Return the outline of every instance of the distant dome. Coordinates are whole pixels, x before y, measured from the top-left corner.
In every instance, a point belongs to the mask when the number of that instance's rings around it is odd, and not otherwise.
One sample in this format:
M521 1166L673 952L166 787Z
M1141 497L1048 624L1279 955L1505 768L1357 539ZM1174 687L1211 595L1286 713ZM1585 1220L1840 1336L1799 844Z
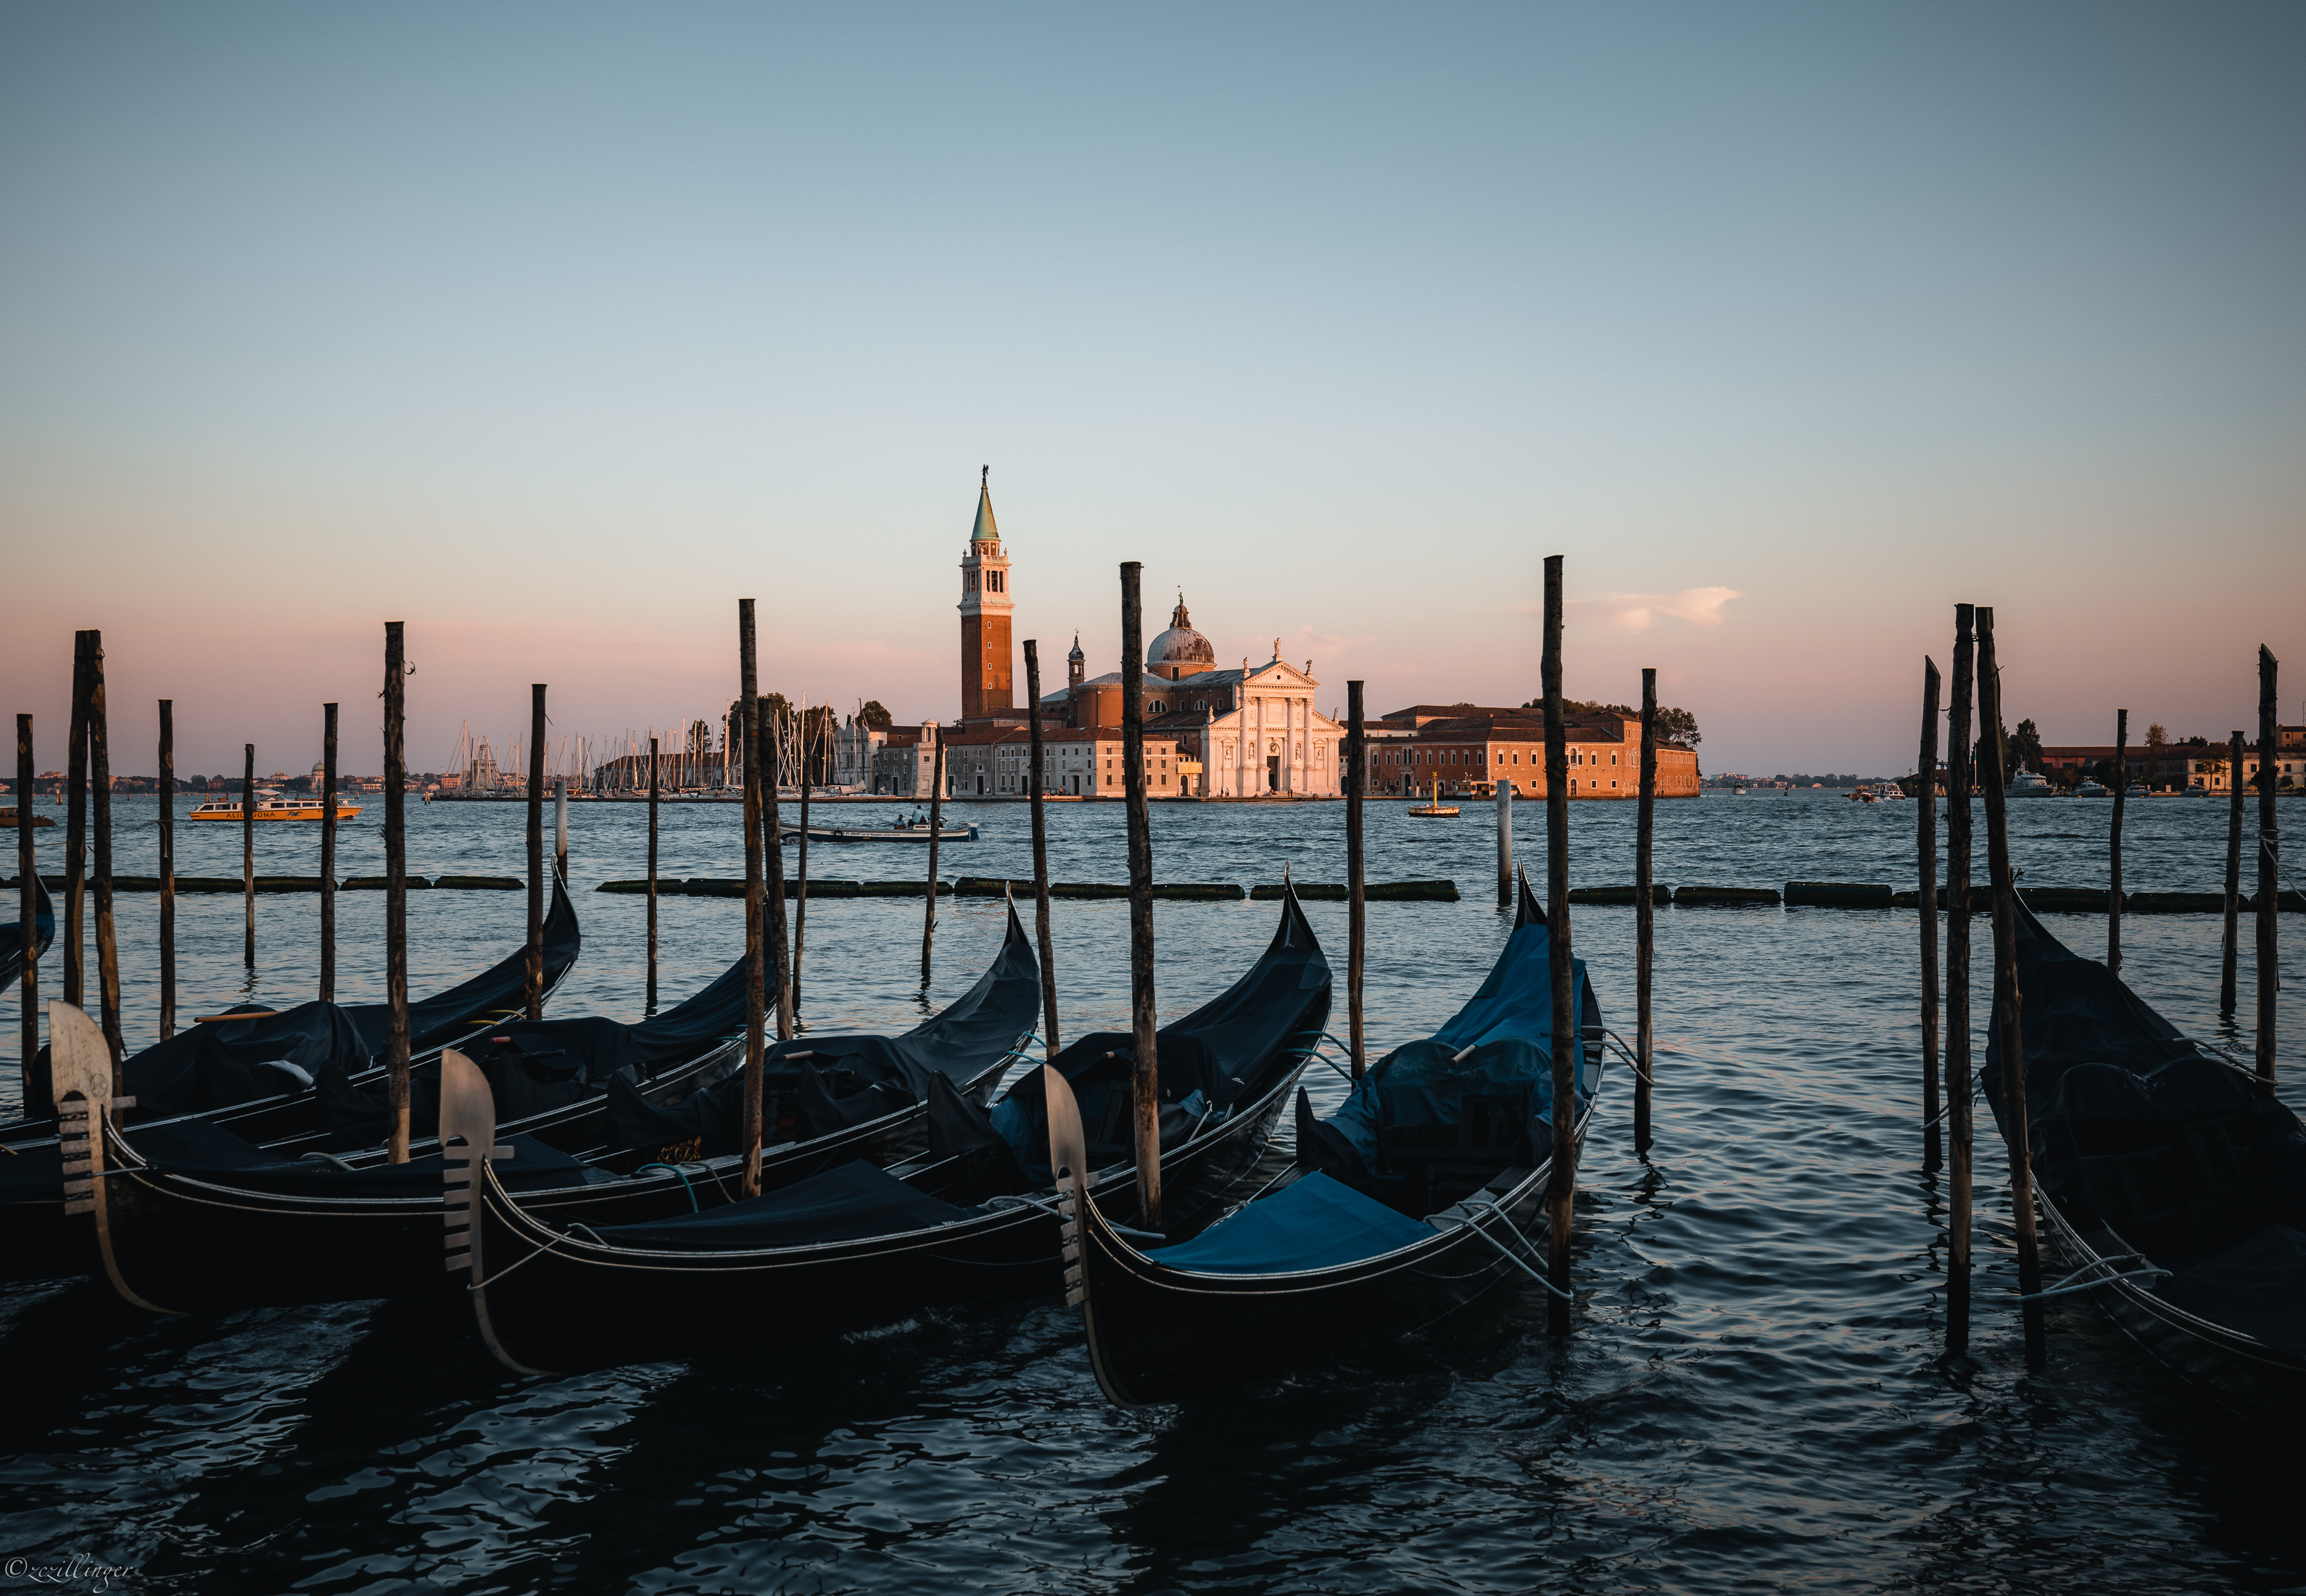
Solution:
M1147 651L1148 667L1198 665L1214 669L1214 648L1209 639L1191 627L1187 609L1181 596L1173 613L1170 627L1154 639Z

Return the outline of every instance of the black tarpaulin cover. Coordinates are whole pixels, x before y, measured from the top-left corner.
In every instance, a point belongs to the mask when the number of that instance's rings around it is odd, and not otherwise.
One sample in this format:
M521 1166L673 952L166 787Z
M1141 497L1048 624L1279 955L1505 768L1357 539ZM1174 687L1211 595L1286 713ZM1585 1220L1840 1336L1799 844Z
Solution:
M349 1010L338 1005L312 1002L261 1018L196 1024L128 1059L124 1067L124 1091L136 1098L135 1116L143 1120L214 1110L309 1088L324 1071L354 1074L370 1067L371 1053Z
M493 1028L459 1047L483 1073L493 1094L499 1122L507 1124L597 1097L613 1083L625 1085L719 1046L742 1029L745 997L743 960L705 988L654 1020L633 1026L599 1016L506 1023ZM380 1146L388 1131L383 1083L354 1084L336 1070L315 1071L315 1085L337 1151ZM425 1139L439 1133L439 1065L433 1062L411 1071L410 1122L412 1138Z
M713 1209L648 1223L603 1227L597 1233L611 1245L660 1250L749 1250L802 1246L924 1230L976 1216L978 1210L959 1208L918 1191L873 1165L860 1160L827 1171L777 1191Z
M1293 893L1284 897L1278 926L1267 951L1242 977L1216 999L1156 1032L1164 1146L1201 1121L1202 1110L1183 1114L1175 1109L1198 1097L1209 1117L1221 1119L1258 1080L1266 1063L1285 1047L1314 1046L1326 1025L1331 996L1331 969ZM1050 1063L1075 1091L1091 1162L1100 1165L1134 1148L1134 1122L1130 1095L1135 1039L1130 1032L1110 1031L1087 1034L1066 1046ZM1045 1083L1040 1069L1027 1071L994 1110L991 1119L1034 1182L1049 1182Z
M2065 950L2022 905L2018 911L2018 963L2033 1165L2040 1188L2086 1228L2097 1222L2176 1276L2151 1289L2198 1315L2263 1340L2306 1349L2306 1253L2298 1233L2306 1230L2306 1126L2237 1069L2209 1056L2146 1005L2102 964ZM1998 1121L2007 1128L1998 1035L1990 1037L1984 1084Z
M994 962L971 987L930 1020L901 1036L805 1036L774 1045L764 1062L764 1098L777 1122L765 1131L768 1141L811 1139L927 1101L933 1078L970 1082L997 1063L1035 1030L1040 1003L1038 959L1012 906L1004 941ZM743 1080L741 1071L671 1105L655 1104L622 1078L610 1082L608 1108L620 1148L682 1148L687 1157L735 1155L743 1147Z
M21 919L0 925L0 992L4 992L19 978L24 965L24 951ZM55 913L45 885L34 873L33 878L36 900L34 925L37 949L43 954L54 941Z

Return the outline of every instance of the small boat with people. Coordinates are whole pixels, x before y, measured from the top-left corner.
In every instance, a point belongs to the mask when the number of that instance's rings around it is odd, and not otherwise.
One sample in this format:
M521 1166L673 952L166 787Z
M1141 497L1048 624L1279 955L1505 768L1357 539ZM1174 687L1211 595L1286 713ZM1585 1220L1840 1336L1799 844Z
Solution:
M2069 1272L2045 1293L2087 1294L2151 1355L2246 1417L2306 1400L2306 1124L2248 1070L2181 1032L2100 962L2068 951L2021 902L2017 910L2017 973L2026 1063L2026 1128L2041 1210L2046 1255ZM1983 1086L2006 1139L2016 1105L2006 1100L1998 1028L1990 1033Z
M322 798L299 798L260 791L252 816L257 822L318 821L327 817L328 802ZM238 798L209 800L194 807L186 816L189 820L205 822L239 822L243 816L243 802ZM355 818L363 807L337 798L335 815L339 821Z
M1496 1286L1535 1274L1551 1159L1553 1037L1550 930L1524 877L1515 929L1481 987L1439 1032L1396 1049L1370 1070L1335 1114L1316 1119L1302 1086L1296 1095L1296 1149L1290 1165L1210 1227L1181 1244L1151 1246L1111 1223L1087 1194L1079 1117L1052 1107L1052 1166L1076 1172L1067 1239L1070 1298L1080 1304L1095 1376L1107 1398L1128 1408L1166 1402L1333 1356L1340 1345L1399 1339L1446 1317ZM1602 1082L1604 1031L1583 960L1573 960L1574 1134L1583 1143ZM1071 1105L1063 1081L1051 1081L1051 1100Z
M928 815L917 811L910 815L901 814L886 828L810 826L806 833L811 841L841 843L881 842L926 843L933 840L943 841L975 841L979 836L977 824L957 825L947 824L933 829ZM801 832L797 826L782 832L783 841L796 842Z

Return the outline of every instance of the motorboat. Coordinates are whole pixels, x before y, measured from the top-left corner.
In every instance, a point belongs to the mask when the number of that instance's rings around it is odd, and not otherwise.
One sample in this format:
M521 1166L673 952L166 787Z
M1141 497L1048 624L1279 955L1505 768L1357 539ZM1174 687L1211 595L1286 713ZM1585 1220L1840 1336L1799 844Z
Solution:
M2111 797L2110 789L2093 780L2085 778L2073 790L2072 797L2088 798Z
M2054 797L2057 791L2046 777L2027 769L2021 764L2014 773L2007 788L2005 796L2012 798Z
M318 798L290 798L276 795L259 797L253 816L256 821L317 821L326 817L327 801ZM193 807L187 818L195 821L241 821L243 810L239 798L206 801ZM362 812L362 807L337 799L335 817L341 821L353 818Z

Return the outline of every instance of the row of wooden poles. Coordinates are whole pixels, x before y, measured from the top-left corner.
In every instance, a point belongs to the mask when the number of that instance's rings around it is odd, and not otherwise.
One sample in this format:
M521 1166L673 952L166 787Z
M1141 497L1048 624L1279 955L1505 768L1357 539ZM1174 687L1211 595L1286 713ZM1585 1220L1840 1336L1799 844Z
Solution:
M1986 806L1994 978L1990 1032L1999 1046L2025 1356L2029 1368L2040 1369L2046 1355L2041 1275L2031 1174L2022 1002L2017 974L2017 901L2007 824L2007 731L2003 726L1993 608L1959 604L1945 758L1946 832L1943 1009L1944 1105L1941 1108L1936 778L1941 678L1935 661L1925 658L1917 815L1925 1169L1941 1167L1940 1123L1945 1128L1949 1208L1946 1348L1953 1355L1968 1352L1971 1305L1974 1074L1971 1055L1970 909L1973 792L1981 788ZM2257 899L2257 1079L2270 1095L2275 1085L2276 925L2278 839L2275 805L2276 661L2264 646L2259 649L2260 829ZM2221 1004L2226 1013L2234 1008L2242 792L2241 731L2231 741L2233 765ZM2127 711L2120 711L2112 828L2108 968L2120 970L2120 843L2126 772ZM1972 696L1992 760L1983 777L1974 768Z
M796 913L788 945L780 812L763 754L779 736L759 689L755 601L739 601L746 874L747 1045L744 1082L745 1195L759 1191L765 1054L771 1024L780 1042L794 1036L807 900L808 796L803 786ZM1559 1293L1567 1293L1576 1171L1576 1025L1568 905L1567 761L1561 695L1562 560L1545 561L1543 676L1548 789L1548 908L1553 1016L1553 1145L1549 1203L1550 1279ZM1150 838L1143 753L1141 567L1121 565L1134 1105L1141 1215L1157 1228L1161 1212ZM81 1002L82 857L92 798L102 1023L113 1053L115 1093L122 1058L118 963L113 920L107 742L100 636L77 635L68 782L64 1002ZM406 1159L409 1139L404 723L406 665L402 622L385 624L384 739L389 1142L392 1162ZM1652 845L1656 763L1655 671L1644 670L1636 866L1636 1151L1651 1145ZM1362 801L1367 772L1362 681L1349 682L1346 844L1349 884L1348 1048L1353 1080L1367 1073L1362 1002L1366 935ZM525 1005L530 1019L541 1016L545 892L542 834L547 686L533 686L527 828L529 876ZM34 1074L38 1039L32 806L32 716L18 715L20 865L23 889L26 1112L46 1094ZM1029 717L1035 926L1041 973L1045 1056L1060 1051L1043 803L1044 733L1038 715ZM160 700L160 1034L175 1030L173 701ZM324 704L320 994L333 1002L337 704ZM922 985L931 977L945 751L941 738L935 752L922 958ZM652 1007L657 985L658 759L652 738L647 844L647 985ZM254 745L246 746L243 800L246 959L254 963ZM1510 906L1514 891L1509 789L1499 790L1499 903ZM1029 703L1038 704L1040 670L1036 640L1024 642ZM1568 1331L1568 1299L1552 1297L1552 1329ZM568 841L564 817L555 850L565 876Z

